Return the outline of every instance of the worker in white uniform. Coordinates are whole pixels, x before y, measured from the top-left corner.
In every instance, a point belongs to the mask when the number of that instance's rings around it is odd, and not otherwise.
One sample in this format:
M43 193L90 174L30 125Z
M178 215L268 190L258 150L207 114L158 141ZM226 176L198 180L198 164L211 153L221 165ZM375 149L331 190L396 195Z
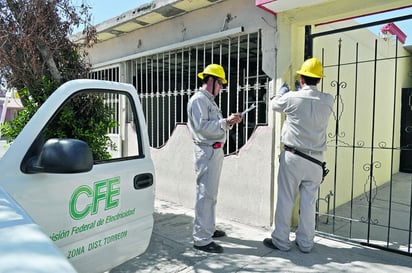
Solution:
M187 106L188 120L188 125L194 144L194 153L196 180L196 193L195 216L193 228L193 232L194 248L207 252L218 253L223 253L223 248L214 242L213 238L225 236L225 232L221 230L216 230L215 223L215 208L217 200L218 189L224 155L223 148L226 141L226 132L235 124L241 122L242 118L240 113L232 114L227 118L223 118L222 114L218 106L215 102L215 98L220 92L223 86L227 81L223 67L217 64L209 64L198 76L202 81L202 86L190 99Z
M314 245L315 227L315 205L317 193L322 180L323 170L321 166L295 153L296 150L301 152L319 161L323 161L323 153L326 149L326 132L330 116L333 110L334 98L331 94L323 93L317 89L317 85L324 76L321 62L315 58L310 58L304 62L297 72L300 78L301 90L291 93L284 85L271 101L272 110L286 114L286 118L282 127L281 141L285 147L280 156L280 162L278 176L278 189L274 228L270 238L266 238L263 242L265 246L283 251L291 250L290 231L290 226L294 204L298 193L300 193L299 218L295 242L300 251L306 253L310 252Z

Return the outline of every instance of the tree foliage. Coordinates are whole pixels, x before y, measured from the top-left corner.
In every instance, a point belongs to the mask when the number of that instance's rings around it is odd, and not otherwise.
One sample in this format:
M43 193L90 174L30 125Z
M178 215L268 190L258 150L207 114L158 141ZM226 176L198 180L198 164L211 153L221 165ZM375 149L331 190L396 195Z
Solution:
M84 4L76 7L71 4L71 0L0 0L0 75L5 78L9 88L16 88L25 107L14 120L3 125L0 129L2 134L9 142L14 139L37 110L56 88L68 80L80 78L86 78L90 68L87 58L86 47L91 47L95 41L96 33L95 28L90 25L89 7ZM118 124L113 120L111 111L105 105L101 98L96 95L85 95L66 105L55 119L52 126L42 132L44 138L57 137L63 138L67 137L80 139L86 141L92 149L95 159L109 159L108 145L112 144L107 135L108 130ZM85 44L76 44L69 39L74 29L81 25L85 26ZM82 114L78 116L79 109Z
M109 146L118 149L107 134L109 128L117 127L117 123L113 118L114 113L112 110L105 102L104 97L92 92L88 93L83 93L71 98L71 100L67 101L64 106L54 118L44 133L46 139L53 137L62 138L66 138L74 135L83 141L87 142L93 153L93 158L96 160L102 160L109 159L111 156L109 150Z
M70 0L0 0L0 73L7 79L8 86L20 89L25 88L29 89L31 94L40 88L39 80L43 76L60 84L68 80L85 77L90 68L84 48L85 44L75 44L68 38L72 33L75 27L85 26L85 33L88 41L87 46L91 46L95 38L95 29L90 26L89 6L83 4L77 7L73 6ZM27 99L23 95L22 99L24 104Z
M113 111L105 102L103 97L93 93L82 93L75 96L65 103L64 105L53 118L44 129L42 133L42 139L59 138L74 138L83 140L88 144L92 151L95 160L103 160L111 158L109 147L118 149L107 134L109 129L118 126L117 122L113 118ZM55 81L48 80L43 76L38 82L40 87L43 92L37 92L35 96L29 95L30 91L26 88L21 89L19 93L29 98L26 102L24 109L19 112L15 119L0 127L1 132L5 137L8 142L12 142L34 114L40 106L37 102L46 100L47 98L58 86Z

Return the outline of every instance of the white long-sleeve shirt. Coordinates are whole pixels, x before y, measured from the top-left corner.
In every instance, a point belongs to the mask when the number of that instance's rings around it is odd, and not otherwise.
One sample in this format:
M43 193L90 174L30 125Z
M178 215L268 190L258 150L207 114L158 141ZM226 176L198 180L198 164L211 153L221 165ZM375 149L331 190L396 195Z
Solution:
M316 86L310 86L306 85L301 90L294 92L289 92L283 95L278 95L272 99L271 105L273 110L279 112L284 112L287 116L282 128L281 142L288 146L303 150L317 151L321 152L326 150L326 131L331 113L333 112L334 97L329 94L320 92Z
M188 120L188 126L195 144L204 145L212 145L216 142L226 143L226 131L231 128L223 117L220 109L214 101L214 96L206 90L200 88L190 99L187 106Z

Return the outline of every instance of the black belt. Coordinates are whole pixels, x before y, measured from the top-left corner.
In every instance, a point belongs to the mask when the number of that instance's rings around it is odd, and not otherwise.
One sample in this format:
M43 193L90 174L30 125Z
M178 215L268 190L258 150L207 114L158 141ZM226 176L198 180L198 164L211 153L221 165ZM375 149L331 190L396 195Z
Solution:
M326 162L323 162L316 159L300 151L295 149L295 148L284 145L284 149L287 151L291 152L304 158L322 167L323 171L323 178L327 175L329 171L326 167ZM323 182L323 179L322 180Z
M300 151L292 147L290 147L286 145L284 145L284 149L287 151L291 152L311 161L321 166L323 165L323 162L320 161Z
M198 143L195 142L195 145L203 146L207 146L211 147L210 146L214 149L218 149L223 148L224 144L225 143L220 142L216 142L212 144Z

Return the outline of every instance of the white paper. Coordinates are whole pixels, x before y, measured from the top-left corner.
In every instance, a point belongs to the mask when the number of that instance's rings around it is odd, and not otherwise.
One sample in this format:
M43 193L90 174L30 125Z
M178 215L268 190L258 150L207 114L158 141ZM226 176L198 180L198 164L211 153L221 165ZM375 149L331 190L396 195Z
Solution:
M248 108L244 110L241 114L243 115L241 116L247 115L245 114L256 108L256 104L255 103L253 104Z

